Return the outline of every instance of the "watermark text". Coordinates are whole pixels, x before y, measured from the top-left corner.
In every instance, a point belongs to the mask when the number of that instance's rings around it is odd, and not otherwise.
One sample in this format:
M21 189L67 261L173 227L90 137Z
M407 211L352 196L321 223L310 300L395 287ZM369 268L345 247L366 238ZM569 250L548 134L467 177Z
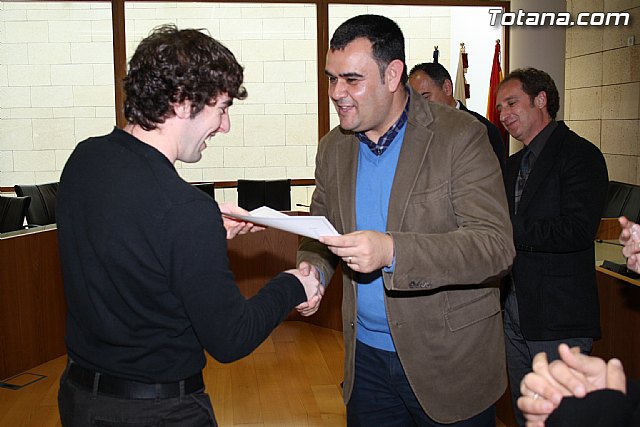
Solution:
M577 15L575 20L569 12L529 12L519 9L515 12L503 12L502 9L489 9L490 19L490 25L494 26L498 23L503 26L571 26L575 25L580 26L595 26L622 25L626 26L630 24L630 12L582 12Z

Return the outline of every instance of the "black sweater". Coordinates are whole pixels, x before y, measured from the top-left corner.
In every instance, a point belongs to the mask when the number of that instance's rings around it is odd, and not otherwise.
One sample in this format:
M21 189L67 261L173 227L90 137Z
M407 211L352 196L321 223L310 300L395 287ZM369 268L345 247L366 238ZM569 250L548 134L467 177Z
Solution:
M259 345L296 305L306 300L304 288L293 275L282 273L272 280L254 297L245 300L236 285L227 258L226 234L218 206L209 196L182 180L169 160L157 150L119 129L115 129L110 135L85 140L77 146L63 170L58 196L57 215L60 252L68 310L66 343L69 355L79 364L107 374L149 383L178 381L200 371L205 363L203 348L220 362L229 362L247 355Z

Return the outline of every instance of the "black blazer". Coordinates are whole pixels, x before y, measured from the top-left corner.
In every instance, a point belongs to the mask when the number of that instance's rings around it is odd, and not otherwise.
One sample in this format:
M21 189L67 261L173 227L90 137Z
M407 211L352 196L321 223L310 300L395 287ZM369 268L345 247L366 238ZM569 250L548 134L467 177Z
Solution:
M491 122L479 113L469 110L462 102L458 101L460 106L460 110L465 111L473 115L477 119L486 127L490 143L499 161L501 169L504 173L506 157L506 150L504 142L497 127Z
M514 243L517 251L512 270L518 304L521 330L525 338L531 340L554 340L568 338L600 336L599 305L594 264L594 241L606 200L608 185L608 175L604 157L597 147L572 131L563 122L559 122L534 164L523 191L517 213L514 213L515 186L522 154L522 150L507 159L505 175L505 185L514 234Z

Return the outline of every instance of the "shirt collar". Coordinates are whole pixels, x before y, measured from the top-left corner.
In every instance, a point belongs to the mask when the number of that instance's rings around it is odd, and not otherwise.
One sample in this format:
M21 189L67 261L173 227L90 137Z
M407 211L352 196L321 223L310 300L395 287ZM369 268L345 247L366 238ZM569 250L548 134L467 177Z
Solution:
M408 115L410 100L410 91L407 91L408 95L404 110L398 120L379 138L378 143L375 143L366 136L364 132L360 132L354 133L360 142L366 144L369 148L376 156L380 156L390 145L396 137L401 129L404 127L408 120Z
M536 158L540 155L547 141L551 135L558 125L556 121L552 120L539 134L534 137L527 147L532 153Z

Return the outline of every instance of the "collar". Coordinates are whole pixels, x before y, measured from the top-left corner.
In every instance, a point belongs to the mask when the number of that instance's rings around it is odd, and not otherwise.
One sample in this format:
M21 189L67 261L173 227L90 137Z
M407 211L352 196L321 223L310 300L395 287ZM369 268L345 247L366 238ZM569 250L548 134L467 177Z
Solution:
M358 132L355 134L360 142L366 144L369 148L376 156L380 156L390 145L407 122L408 118L409 106L411 95L410 91L407 91L408 95L404 110L398 120L379 138L378 143L375 143L366 136L364 132Z
M539 157L546 143L555 129L557 128L558 124L555 120L552 120L539 134L535 136L533 140L530 142L526 148L528 148L536 158Z

